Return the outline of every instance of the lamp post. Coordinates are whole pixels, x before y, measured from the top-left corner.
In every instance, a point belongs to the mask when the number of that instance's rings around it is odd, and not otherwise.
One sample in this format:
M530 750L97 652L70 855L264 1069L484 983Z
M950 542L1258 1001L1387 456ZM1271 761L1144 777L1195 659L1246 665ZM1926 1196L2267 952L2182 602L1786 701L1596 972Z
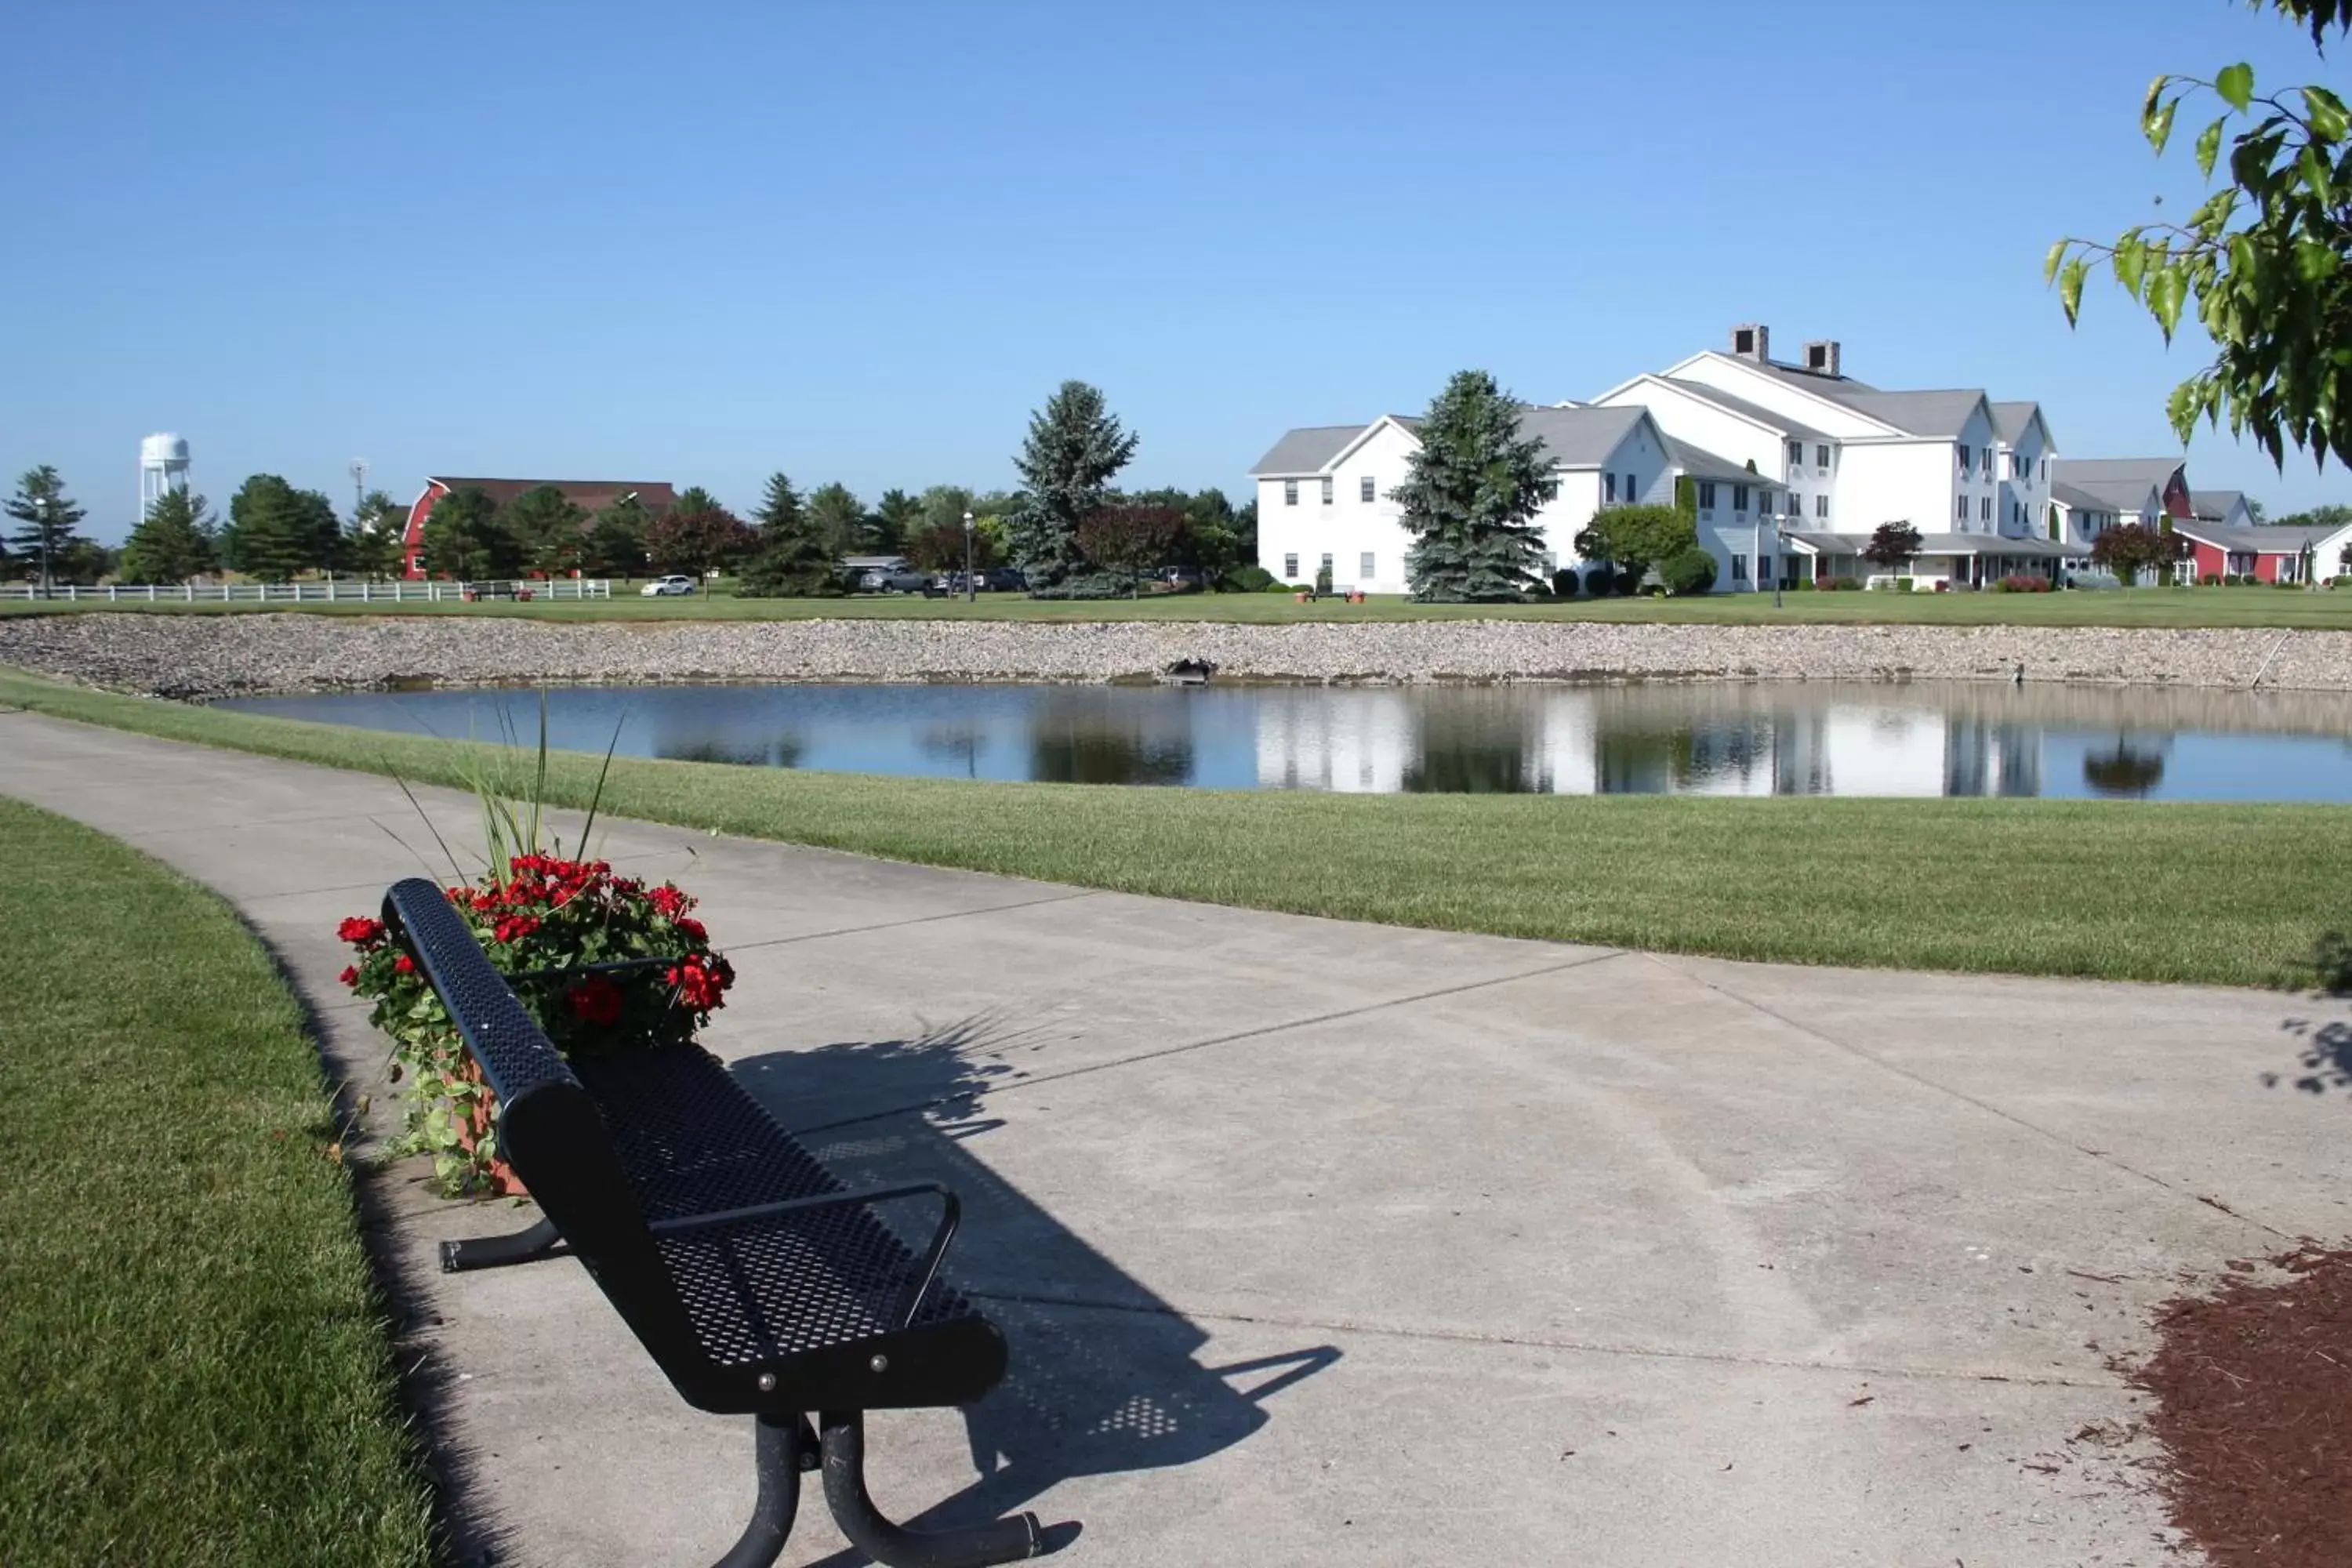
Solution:
M967 509L961 518L965 546L965 584L967 604L976 603L976 585L973 575L973 543L975 519L972 512Z
M1786 513L1776 510L1774 514L1776 548L1773 559L1773 595L1776 611L1782 607L1781 588L1786 550L1785 531Z

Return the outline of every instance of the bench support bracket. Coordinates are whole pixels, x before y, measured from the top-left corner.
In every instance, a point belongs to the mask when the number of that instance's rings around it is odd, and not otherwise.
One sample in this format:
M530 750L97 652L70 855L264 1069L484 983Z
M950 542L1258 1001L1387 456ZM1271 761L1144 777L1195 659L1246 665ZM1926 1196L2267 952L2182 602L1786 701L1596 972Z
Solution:
M439 1249L441 1266L444 1272L461 1272L527 1262L547 1255L561 1241L561 1234L551 1221L543 1217L526 1228L508 1235L442 1241Z
M864 1483L862 1413L824 1413L820 1421L824 1495L838 1527L854 1546L886 1568L982 1568L1035 1556L1043 1544L1039 1522L1029 1513L960 1530L934 1532L912 1532L885 1519L875 1507Z

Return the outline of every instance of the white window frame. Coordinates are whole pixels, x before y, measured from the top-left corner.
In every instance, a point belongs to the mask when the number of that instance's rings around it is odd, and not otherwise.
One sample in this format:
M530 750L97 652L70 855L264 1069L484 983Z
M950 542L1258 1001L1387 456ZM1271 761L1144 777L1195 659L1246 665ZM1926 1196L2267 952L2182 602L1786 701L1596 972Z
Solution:
M1335 500L1335 478L1328 475L1321 478L1320 503L1325 506L1331 506Z
M1298 581L1298 556L1294 552L1285 554L1284 558L1285 567L1283 575L1286 583L1294 583Z
M1299 484L1296 479L1284 479L1284 506L1294 507L1299 503Z
M1376 553L1372 552L1364 552L1360 553L1360 580L1368 581L1376 577Z
M1368 504L1374 502L1377 497L1377 486L1373 476L1366 475L1360 479L1360 502Z

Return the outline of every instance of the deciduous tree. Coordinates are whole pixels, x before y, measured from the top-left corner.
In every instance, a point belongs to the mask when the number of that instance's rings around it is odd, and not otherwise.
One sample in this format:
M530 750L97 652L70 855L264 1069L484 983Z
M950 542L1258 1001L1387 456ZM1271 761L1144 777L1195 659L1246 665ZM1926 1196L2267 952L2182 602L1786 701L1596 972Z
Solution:
M961 572L966 563L966 541L961 520L952 527L924 527L908 541L905 553L911 564L925 571ZM976 521L971 542L971 561L975 571L994 566L1000 560L996 540L987 531L978 528Z
M1066 381L1031 419L1022 452L1013 460L1025 487L1022 503L1007 521L1013 558L1026 578L1033 597L1088 596L1117 590L1117 579L1088 572L1076 538L1079 524L1106 505L1112 479L1132 458L1139 442L1108 410L1101 391L1081 381Z
M757 540L750 528L722 508L672 510L656 519L647 529L645 541L656 571L700 575L735 564L750 554Z
M1894 573L1899 573L1920 553L1923 542L1920 532L1908 521L1894 521L1878 525L1862 552L1864 558Z
M78 540L76 530L87 512L68 497L55 467L41 464L22 475L16 493L5 503L5 514L19 525L9 534L9 547L26 559L41 592L45 597L62 574L67 552Z
M124 579L137 584L180 584L214 569L216 563L214 523L203 497L175 489L167 489L131 532L121 552L121 566Z
M1574 548L1585 560L1606 562L1639 579L1649 570L1697 547L1696 523L1692 515L1674 506L1639 504L1601 509L1575 537Z
M2158 156L2167 150L2181 107L2218 105L2221 111L2195 136L2193 156L2200 174L2210 181L2218 166L2226 177L2184 223L2136 225L2109 246L2069 237L2050 247L2044 275L2057 283L2068 321L2078 320L2084 283L2093 268L2103 268L2152 316L2168 342L2190 305L2216 351L2210 363L2172 390L2167 412L2184 443L2200 420L2248 436L2280 464L2290 444L2319 458L2352 454L2352 114L2336 92L2316 84L2261 93L2249 64L2223 66L2210 79L2167 74L2154 81L2142 105L2141 128ZM2252 0L2307 27L2315 47L2352 30L2352 0Z
M2170 568L2190 552L2189 543L2179 535L2135 522L2116 525L2102 531L2092 542L2092 558L2095 563L2116 574L2127 585L2143 568L2155 569L2161 575L2168 575Z
M808 520L830 555L838 558L855 552L864 532L866 516L862 501L845 486L836 482L823 485L810 494L807 503Z
M1097 566L1125 575L1129 597L1137 596L1141 574L1171 563L1187 527L1184 513L1175 506L1120 504L1104 507L1082 521L1076 539L1085 558Z
M1428 602L1487 602L1515 599L1540 582L1541 537L1533 519L1559 488L1540 442L1518 433L1519 405L1485 371L1465 371L1454 375L1431 405L1419 432L1422 445L1407 458L1407 477L1391 493L1402 509L1401 521L1412 541L1406 556L1406 574L1416 598Z

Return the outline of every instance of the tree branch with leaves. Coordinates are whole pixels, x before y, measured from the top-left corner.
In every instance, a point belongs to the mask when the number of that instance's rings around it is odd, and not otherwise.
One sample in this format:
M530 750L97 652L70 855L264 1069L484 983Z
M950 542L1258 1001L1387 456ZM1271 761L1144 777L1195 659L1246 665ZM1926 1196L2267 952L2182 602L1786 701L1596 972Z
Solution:
M2167 408L2170 423L2185 444L2200 422L2252 438L2280 465L2290 444L2318 458L2352 455L2352 115L2336 91L2316 84L2258 94L2252 68L2241 61L2206 79L2168 73L2152 83L2142 107L2141 131L2160 157L2169 145L2179 110L2211 100L2223 110L2196 136L2193 153L2200 175L2210 182L2218 167L2228 178L2181 223L2144 224L2126 230L2111 246L2071 237L2053 243L2044 263L2070 323L2077 321L2091 272L2104 267L2157 322L2168 343L2189 309L2216 347L2213 362L2173 388ZM2252 0L2308 27L2315 47L2352 30L2352 0Z

